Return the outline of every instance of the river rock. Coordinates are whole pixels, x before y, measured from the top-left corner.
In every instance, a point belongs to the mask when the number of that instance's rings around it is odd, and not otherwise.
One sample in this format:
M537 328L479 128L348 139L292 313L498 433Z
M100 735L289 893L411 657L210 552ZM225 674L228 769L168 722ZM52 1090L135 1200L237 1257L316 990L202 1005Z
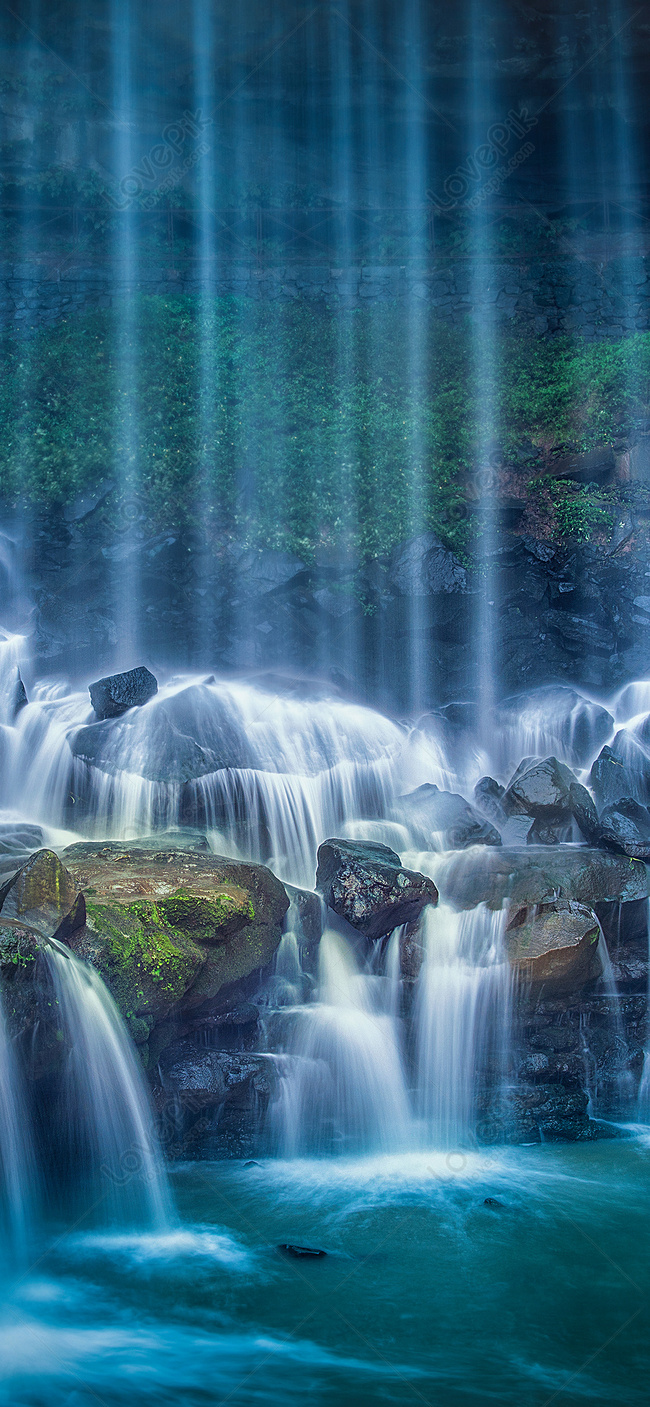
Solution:
M74 844L64 852L66 866L86 900L87 920L83 929L68 940L72 948L98 968L124 1015L131 1019L151 1018L154 1026L173 1013L196 1016L199 1010L209 1015L228 1002L233 985L269 963L278 945L288 900L283 887L267 868L196 851L142 850L114 842Z
M626 904L648 897L648 879L645 865L640 861L600 849L572 847L555 849L531 846L517 849L504 847L483 847L471 852L459 852L449 856L438 882L442 899L462 908L472 908L482 901L492 908L500 908L507 899L512 908L552 903L557 900L578 902L593 908L602 903L610 902Z
M650 860L650 815L647 809L632 798L626 797L603 809L600 820L604 844L621 853L642 860Z
M154 675L143 665L129 671L105 677L89 685L89 690L92 706L98 718L103 719L115 717L136 706L142 706L158 692L158 685Z
M407 826L413 837L416 845L428 850L433 848L452 849L462 849L475 845L501 845L500 833L460 795L440 790L435 784L424 784L413 792L398 798L393 807L393 813L397 819Z
M368 938L378 939L402 924L415 922L426 904L438 902L438 891L430 879L418 873L405 870L398 855L388 847L374 842L357 842L340 839L326 840L319 848L316 884L330 908Z
M601 975L603 969L599 949L600 929L596 915L589 907L573 902L517 908L510 918L504 936L504 943L509 961L519 980L552 990L563 991L575 990Z

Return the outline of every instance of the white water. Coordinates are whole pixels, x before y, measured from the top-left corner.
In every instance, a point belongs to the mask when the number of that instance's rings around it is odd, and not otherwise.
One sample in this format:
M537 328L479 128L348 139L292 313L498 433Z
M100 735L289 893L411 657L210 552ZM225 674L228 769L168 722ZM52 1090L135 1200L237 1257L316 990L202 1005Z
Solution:
M1 993L0 995L0 1227L2 1242L0 1257L4 1260L7 1254L20 1256L25 1251L31 1222L36 1191L36 1173L26 1100L21 1075L14 1057L7 1031Z
M67 1047L64 1100L70 1172L73 1181L79 1182L85 1199L84 1214L94 1222L162 1229L169 1224L170 1206L166 1180L139 1061L116 1007L97 972L60 946L51 944L43 954L51 975L59 1011L62 1035Z

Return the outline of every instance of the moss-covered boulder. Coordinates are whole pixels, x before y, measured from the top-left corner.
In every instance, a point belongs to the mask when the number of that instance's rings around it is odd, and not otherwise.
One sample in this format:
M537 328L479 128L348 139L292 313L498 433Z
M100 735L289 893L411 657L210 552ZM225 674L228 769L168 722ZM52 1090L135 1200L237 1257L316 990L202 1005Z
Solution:
M176 1017L219 1005L220 992L269 963L280 941L282 921L289 902L283 886L267 868L199 852L165 848L155 851L113 842L73 844L62 856L73 882L85 894L86 925L67 939L75 951L98 967L137 1039L145 1041L150 1031L172 1013Z
M78 898L80 887L55 853L47 848L35 852L27 861L0 889L0 914L3 920L12 919L31 927L46 936L52 936L73 908Z

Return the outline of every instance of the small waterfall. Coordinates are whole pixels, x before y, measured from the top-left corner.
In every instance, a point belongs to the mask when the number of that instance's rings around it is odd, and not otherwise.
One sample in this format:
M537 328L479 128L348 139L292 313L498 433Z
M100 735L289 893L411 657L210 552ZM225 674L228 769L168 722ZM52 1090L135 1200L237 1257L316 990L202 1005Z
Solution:
M305 1153L392 1151L408 1145L410 1114L395 1019L376 1001L376 979L360 971L348 942L338 933L328 928L320 942L318 1000L295 1013L297 1021L281 1084L281 1095L273 1113L278 1142L285 1157Z
M102 1222L162 1228L168 1223L171 1204L139 1063L115 1005L99 975L59 945L49 944L44 954L60 1012L62 1034L68 1049L64 1091L68 1168L89 1213L94 1210Z
M447 1149L466 1146L473 1138L476 1119L476 1100L481 1072L489 1067L492 1078L505 1072L511 999L511 969L502 952L501 942L506 910L492 912L483 904L470 911L457 912L442 902L436 909L428 905L421 920L425 958L420 974L416 1004L417 1055L417 1101L425 1142Z
M642 1123L650 1123L650 900L647 902L648 959L648 984L646 1002L646 1039L643 1068L637 1098L637 1116Z
M37 1194L37 1181L27 1106L21 1078L7 1033L2 1002L0 996L0 1229L4 1251L8 1247L11 1253L18 1254L25 1249Z

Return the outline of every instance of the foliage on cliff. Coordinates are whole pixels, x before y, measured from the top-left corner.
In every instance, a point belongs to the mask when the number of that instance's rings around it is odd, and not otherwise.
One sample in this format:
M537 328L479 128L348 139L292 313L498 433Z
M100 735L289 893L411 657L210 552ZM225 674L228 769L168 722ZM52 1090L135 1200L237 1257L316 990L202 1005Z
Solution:
M394 303L356 311L228 298L209 300L143 298L65 321L22 341L6 340L2 348L4 375L0 389L0 497L6 503L55 509L107 478L116 481L116 500L140 501L153 522L197 524L265 545L289 547L307 558L319 543L348 542L371 558L423 526L433 526L453 547L463 550L471 535L467 489L473 473L500 457L518 463L532 448L561 444L579 449L618 440L647 409L650 380L650 333L612 342L582 343L565 338L533 339L509 329L479 341L470 328L449 328L424 309L411 312Z

